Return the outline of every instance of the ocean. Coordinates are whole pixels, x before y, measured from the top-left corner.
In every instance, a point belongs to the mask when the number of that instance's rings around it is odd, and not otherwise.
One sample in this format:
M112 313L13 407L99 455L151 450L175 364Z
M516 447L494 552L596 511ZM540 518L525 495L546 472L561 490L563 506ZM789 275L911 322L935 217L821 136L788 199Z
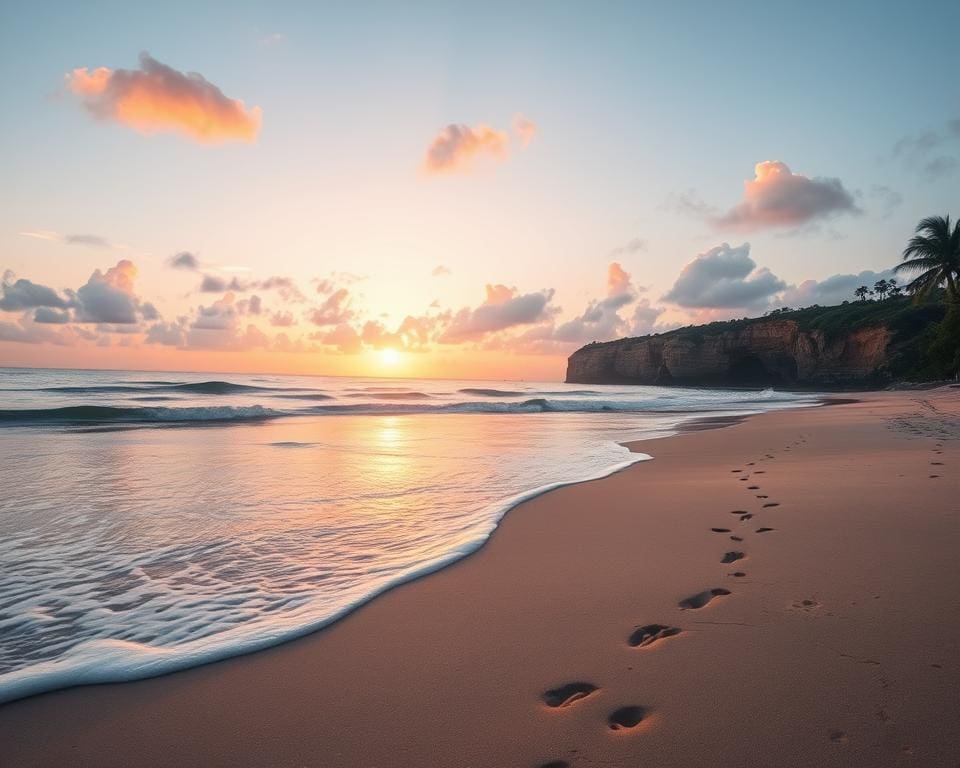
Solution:
M607 475L650 456L628 451L621 443L670 435L690 419L814 405L814 395L773 392L515 382L376 379L261 375L0 369L0 460L4 488L0 503L0 702L71 685L142 678L261 649L323 627L387 589L460 559L482 545L506 511L518 502L564 484Z

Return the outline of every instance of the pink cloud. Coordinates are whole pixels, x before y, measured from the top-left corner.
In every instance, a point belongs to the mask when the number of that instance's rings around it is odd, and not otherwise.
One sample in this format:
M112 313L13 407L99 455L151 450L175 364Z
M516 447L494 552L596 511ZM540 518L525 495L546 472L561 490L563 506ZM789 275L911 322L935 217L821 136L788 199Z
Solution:
M745 182L744 199L729 211L715 219L715 224L722 228L745 232L774 227L797 227L817 219L828 218L845 213L856 214L860 212L851 194L837 178L810 178L801 174L794 174L785 163L778 161L762 161L755 166L755 178Z
M456 314L440 338L441 343L458 343L471 340L478 340L490 333L517 326L533 324L549 318L554 312L549 304L555 294L552 288L526 294L518 294L517 289L500 284L487 284L486 289L486 300L475 309L464 308Z
M522 147L527 147L532 141L538 130L537 124L518 113L514 116L512 126L514 131L521 143Z
M217 87L197 73L182 73L152 58L146 52L140 56L140 70L98 68L94 70L79 67L66 75L67 86L95 117L121 123L141 133L172 132L180 133L202 143L217 143L227 141L253 141L259 133L261 122L260 107L247 108L243 101L229 98Z
M337 326L348 322L356 315L349 307L350 302L349 291L344 288L340 288L329 295L318 308L314 309L310 316L311 322L318 326Z
M499 160L505 159L508 154L508 134L485 125L480 125L474 128L460 124L450 124L440 132L430 145L427 151L424 163L425 170L432 174L455 172L469 170L478 157L487 156Z

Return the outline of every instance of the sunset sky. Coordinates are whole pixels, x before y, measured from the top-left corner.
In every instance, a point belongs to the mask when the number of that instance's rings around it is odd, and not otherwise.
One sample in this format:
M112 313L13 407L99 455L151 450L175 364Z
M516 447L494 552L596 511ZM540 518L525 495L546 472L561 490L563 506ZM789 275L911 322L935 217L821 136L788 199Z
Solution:
M323 9L316 3L7 3L0 4L0 178L0 365L544 379L561 379L567 354L586 342L665 330L689 322L760 314L774 307L840 303L859 285L886 276L921 216L960 213L960 123L956 31L960 26L959 3L360 3Z

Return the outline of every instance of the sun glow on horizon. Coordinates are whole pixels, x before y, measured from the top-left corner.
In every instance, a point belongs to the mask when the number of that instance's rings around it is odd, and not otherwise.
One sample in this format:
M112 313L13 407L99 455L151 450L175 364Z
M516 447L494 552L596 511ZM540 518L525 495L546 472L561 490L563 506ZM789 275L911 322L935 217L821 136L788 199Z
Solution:
M379 351L379 359L381 364L389 367L393 367L400 363L401 359L401 355L399 351L393 348L386 348Z

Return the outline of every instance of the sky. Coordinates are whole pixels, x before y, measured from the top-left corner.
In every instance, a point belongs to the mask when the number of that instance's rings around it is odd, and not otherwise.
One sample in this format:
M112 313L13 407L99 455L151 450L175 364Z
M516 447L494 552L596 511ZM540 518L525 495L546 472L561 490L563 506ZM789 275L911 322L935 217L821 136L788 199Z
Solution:
M0 1L0 365L549 380L563 379L566 357L582 344L718 319L759 315L777 307L840 303L858 287L888 276L919 219L951 213L960 191L960 64L954 54L960 4L952 2L408 3L47 3Z

